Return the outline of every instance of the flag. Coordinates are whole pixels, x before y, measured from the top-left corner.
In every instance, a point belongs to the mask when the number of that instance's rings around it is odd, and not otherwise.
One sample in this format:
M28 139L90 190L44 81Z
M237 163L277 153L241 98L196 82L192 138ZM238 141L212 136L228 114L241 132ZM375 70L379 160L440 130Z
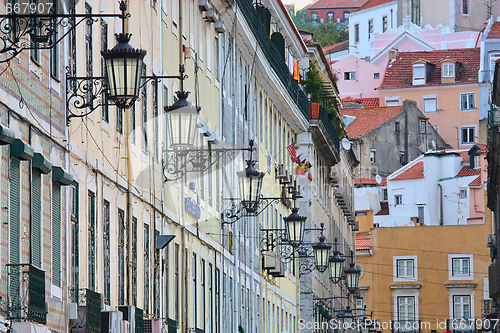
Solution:
M304 175L305 173L305 169L304 165L300 165L300 164L295 167L295 175Z
M299 84L301 81L301 77L300 72L299 65L297 60L294 60L293 77Z
M303 164L301 160L301 158L302 154L301 154L297 156L295 160L295 163L299 165L300 166Z
M292 143L292 144L286 147L291 157L292 162L294 162L295 163L297 159L295 143Z
M307 177L310 182L312 182L313 178L312 174L309 170Z

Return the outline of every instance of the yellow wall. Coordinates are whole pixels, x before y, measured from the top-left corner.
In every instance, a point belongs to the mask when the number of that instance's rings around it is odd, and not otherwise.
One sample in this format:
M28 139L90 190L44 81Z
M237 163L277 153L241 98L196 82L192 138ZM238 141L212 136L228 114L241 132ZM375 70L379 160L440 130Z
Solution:
M356 213L365 212L368 214L365 216L356 216L356 221L360 222L359 223L359 232L369 232L370 230L373 226L373 212L374 211L371 210L367 211L356 211Z
M479 136L479 85L461 85L459 86L420 88L412 88L400 90L393 89L389 90L379 90L380 96L380 106L385 105L385 97L394 96L400 96L401 103L407 99L416 101L418 108L429 118L429 122L434 126L439 126L439 133L448 144L455 148L461 148L470 147L470 145L460 146L457 127L468 125L474 125L478 126L475 136ZM473 111L460 112L460 93L475 92L475 97L476 109ZM435 95L438 94L438 112L425 113L422 106L423 101L422 96L427 95Z
M378 319L383 323L395 319L394 310L394 293L404 289L395 289L395 286L408 285L421 285L418 289L418 320L431 323L430 329L422 328L420 332L428 332L432 329L436 329L436 320L443 322L450 317L450 307L449 284L476 284L473 295L474 303L474 318L481 318L482 301L484 297L483 290L483 278L487 276L489 261L489 251L486 246L487 236L491 231L491 212L487 211L485 224L479 225L375 228L372 231L372 247L373 255L357 255L357 262L363 266L363 275L360 280L359 284L367 306L367 313L373 312L373 318ZM474 280L449 281L448 262L448 254L473 254L473 264ZM418 281L406 282L394 282L393 275L393 256L404 256L406 255L417 255ZM438 327L437 333L447 331L446 327ZM382 329L387 333L391 329Z

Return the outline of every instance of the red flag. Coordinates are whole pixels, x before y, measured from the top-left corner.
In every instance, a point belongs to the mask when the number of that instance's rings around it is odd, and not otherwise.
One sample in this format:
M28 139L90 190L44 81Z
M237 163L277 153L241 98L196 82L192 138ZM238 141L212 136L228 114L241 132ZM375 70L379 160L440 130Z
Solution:
M313 178L312 174L309 170L307 177L310 182L312 182Z
M297 158L296 153L296 148L294 143L290 144L292 145L287 146L287 149L291 157L292 162L294 162L295 163Z

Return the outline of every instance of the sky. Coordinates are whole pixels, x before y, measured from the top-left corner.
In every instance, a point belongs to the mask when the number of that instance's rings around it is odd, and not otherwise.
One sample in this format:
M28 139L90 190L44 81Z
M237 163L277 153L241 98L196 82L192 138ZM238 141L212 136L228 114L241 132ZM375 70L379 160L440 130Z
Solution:
M297 6L297 10L303 8L304 6L313 2L312 0L282 0L284 4L288 4L295 3Z

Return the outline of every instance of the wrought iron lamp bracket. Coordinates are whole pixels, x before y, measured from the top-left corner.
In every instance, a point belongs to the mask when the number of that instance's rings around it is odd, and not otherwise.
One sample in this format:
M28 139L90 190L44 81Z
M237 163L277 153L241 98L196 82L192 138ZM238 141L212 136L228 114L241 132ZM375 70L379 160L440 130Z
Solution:
M269 206L274 202L274 203L278 204L283 198L260 198L259 205L259 209L254 212L250 213L247 212L244 206L241 202L241 199L233 198L222 198L225 208L221 214L222 225L227 224L232 224L244 217L253 217L258 216L262 212ZM263 205L260 203L264 203Z

